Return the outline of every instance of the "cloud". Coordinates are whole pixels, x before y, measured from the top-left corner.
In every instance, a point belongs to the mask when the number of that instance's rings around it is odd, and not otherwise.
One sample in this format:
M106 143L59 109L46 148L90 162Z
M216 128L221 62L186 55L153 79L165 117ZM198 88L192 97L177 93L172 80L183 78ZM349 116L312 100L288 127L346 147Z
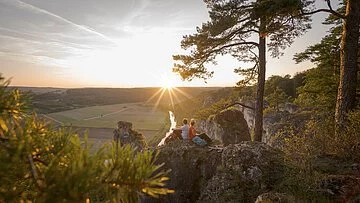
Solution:
M46 14L59 20L67 23L75 27L88 32L96 35L108 41L115 43L112 39L101 33L100 33L88 26L85 26L77 24L65 18L60 16L41 8L35 6L24 2L19 0L16 0L16 1L20 7L36 12Z
M2 32L3 34L3 35L16 37L19 39L29 40L29 42L32 38L34 41L43 42L54 42L62 44L67 45L78 48L86 49L90 49L95 47L89 45L78 43L77 43L66 41L59 40L57 39L53 36L52 37L43 33L35 33L20 31L13 29L5 28L0 26L0 36Z
M17 57L18 61L20 59L28 61L40 61L48 65L59 64L57 61L61 61L66 59L70 55L76 55L76 53L82 53L83 49L76 48L69 46L64 46L63 44L56 42L48 42L33 40L28 39L19 37L11 36L0 34L0 42L2 45L0 49L1 55L7 55L11 57Z
M186 0L181 1L169 0L90 0L83 1L64 0L0 0L0 50L1 59L8 58L14 63L30 64L27 66L57 67L57 74L72 75L77 72L86 74L93 73L92 77L97 78L101 72L103 78L112 77L119 83L117 75L112 72L125 74L129 84L133 83L139 72L143 72L144 67L151 67L151 72L156 69L160 72L170 71L171 63L171 53L179 47L179 42L183 34L191 32L199 22L195 20L206 11L200 11L198 6L204 3L200 1Z

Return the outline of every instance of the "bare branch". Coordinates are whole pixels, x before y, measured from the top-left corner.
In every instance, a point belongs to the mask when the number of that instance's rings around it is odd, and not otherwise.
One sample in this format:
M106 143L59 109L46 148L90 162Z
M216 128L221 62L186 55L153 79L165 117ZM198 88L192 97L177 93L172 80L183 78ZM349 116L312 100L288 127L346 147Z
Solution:
M331 9L319 9L314 11L308 12L301 12L300 16L301 15L310 15L321 12L325 12L330 13L338 17L338 18L345 19L346 19L346 16L343 15Z
M241 42L225 45L217 49L214 49L206 53L204 53L204 55L200 58L206 58L202 61L201 65L202 65L207 61L205 60L211 56L211 54L224 50L222 49L224 49L235 46L244 45L252 45L257 47L259 46L258 43L250 41L251 42Z
M233 106L237 105L241 105L240 106L254 110L256 109L252 107L251 107L239 102L235 102L226 106L225 107L224 109L226 109Z
M211 52L217 52L223 50L223 49L235 46L244 45L252 45L258 47L259 45L258 43L250 41L249 42L245 41L247 42L240 42L231 44L225 45L217 49L215 49Z
M243 5L245 6L240 6L233 8L234 7L222 8L222 10L226 11L230 11L235 9L236 10L243 9L252 8L255 6L253 5Z
M327 4L329 9L332 10L333 10L331 4L330 0L325 0Z

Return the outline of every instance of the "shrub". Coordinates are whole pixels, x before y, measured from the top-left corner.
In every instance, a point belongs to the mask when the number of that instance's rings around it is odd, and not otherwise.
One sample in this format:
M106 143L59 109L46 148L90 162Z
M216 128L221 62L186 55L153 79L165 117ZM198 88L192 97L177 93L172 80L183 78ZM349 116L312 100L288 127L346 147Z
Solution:
M323 183L329 176L334 175L347 173L345 165L351 165L351 163L358 163L360 160L360 110L356 110L348 114L348 121L346 129L338 136L335 135L334 122L332 116L326 115L309 121L306 126L305 130L301 133L295 133L292 131L283 132L284 138L284 144L282 149L285 153L285 157L288 168L287 180L284 182L284 186L292 193L308 200L318 200L325 201L328 196L327 192L323 190Z
M20 202L24 201L53 202L83 202L87 199L96 199L99 195L114 202L136 202L140 195L148 195L156 197L174 192L164 187L167 172L160 169L161 165L155 165L156 153L149 151L138 153L130 146L118 149L113 145L106 145L96 152L89 153L90 147L86 140L82 142L76 134L64 129L55 130L44 121L38 118L35 114L31 115L27 114L27 102L23 95L16 89L10 90L6 86L10 83L0 76L0 183L0 202Z

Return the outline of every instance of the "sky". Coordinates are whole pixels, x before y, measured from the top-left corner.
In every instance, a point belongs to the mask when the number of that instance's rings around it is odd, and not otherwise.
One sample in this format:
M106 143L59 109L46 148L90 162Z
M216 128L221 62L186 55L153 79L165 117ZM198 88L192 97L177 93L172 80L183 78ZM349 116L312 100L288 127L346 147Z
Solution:
M11 85L18 86L63 87L67 88L76 87L142 87L171 85L178 86L233 86L242 78L232 70L242 64L228 56L218 57L218 66L208 66L215 71L213 78L208 80L206 85L201 79L188 82L182 81L179 76L172 72L173 64L172 55L185 52L180 48L180 42L184 35L196 33L196 27L208 20L208 10L202 0L55 0L0 0L0 73L7 78L11 78ZM297 64L292 60L294 54L302 51L308 46L320 41L329 28L321 23L327 14L317 14L313 19L313 28L294 42L291 47L286 49L284 56L274 59L267 56L267 76L293 74L315 66L309 62ZM317 1L317 7L326 7L324 1Z

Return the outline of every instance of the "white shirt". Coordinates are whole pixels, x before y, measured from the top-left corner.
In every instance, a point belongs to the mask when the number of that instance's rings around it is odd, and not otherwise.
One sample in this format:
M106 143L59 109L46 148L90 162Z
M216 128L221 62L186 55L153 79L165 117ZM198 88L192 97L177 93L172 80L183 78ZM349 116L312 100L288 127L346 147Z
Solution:
M180 128L182 131L181 135L184 140L187 140L188 139L189 131L189 125L187 124L185 125L184 125L181 127Z

